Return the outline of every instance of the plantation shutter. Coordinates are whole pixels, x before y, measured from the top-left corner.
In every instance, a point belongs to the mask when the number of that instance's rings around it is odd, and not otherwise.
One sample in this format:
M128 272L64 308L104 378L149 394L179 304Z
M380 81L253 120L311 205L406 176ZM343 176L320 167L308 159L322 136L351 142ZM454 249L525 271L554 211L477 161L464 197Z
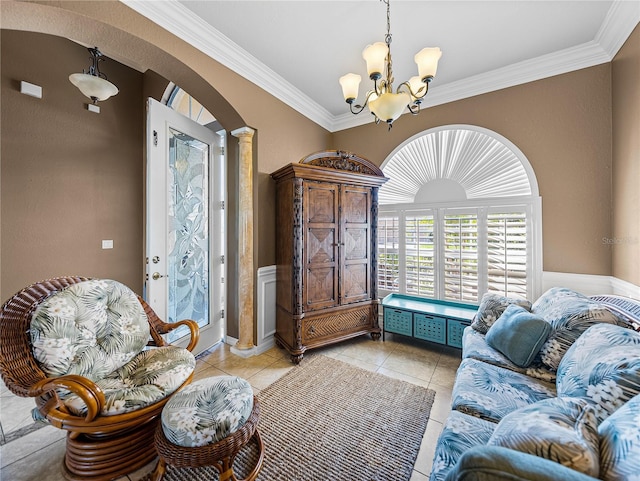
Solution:
M398 292L399 288L398 281L400 273L399 270L400 263L399 250L400 237L399 222L399 217L396 215L384 216L386 215L379 215L378 220L378 289L389 291Z
M513 212L511 213L489 213L487 219L487 278L489 291L512 297L527 299L527 239L526 212Z
M413 295L435 297L435 273L434 240L434 217L431 213L424 215L408 215L405 219L405 235L406 257L405 261L406 277L406 292Z
M468 302L477 302L478 298L478 220L476 214L464 214L444 213L444 243L443 247L444 257L444 299Z

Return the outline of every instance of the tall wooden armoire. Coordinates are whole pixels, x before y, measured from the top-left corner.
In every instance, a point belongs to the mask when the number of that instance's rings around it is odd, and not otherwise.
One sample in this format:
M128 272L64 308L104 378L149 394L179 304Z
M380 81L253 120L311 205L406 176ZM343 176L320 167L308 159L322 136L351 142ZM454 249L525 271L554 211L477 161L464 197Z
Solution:
M324 151L307 156L298 163L292 163L270 174L277 184L276 247L277 278L276 297L276 343L290 353L291 359L296 364L302 360L305 351L368 333L378 340L381 332L378 321L377 276L377 220L379 187L387 180L380 169L369 161L353 154L341 151Z

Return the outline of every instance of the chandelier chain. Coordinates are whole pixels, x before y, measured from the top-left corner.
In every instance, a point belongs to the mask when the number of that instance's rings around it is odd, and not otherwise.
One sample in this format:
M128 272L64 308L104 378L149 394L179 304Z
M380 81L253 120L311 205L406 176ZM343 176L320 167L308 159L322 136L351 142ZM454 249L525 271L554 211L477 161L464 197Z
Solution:
M392 87L393 81L392 66L391 47L392 35L390 31L390 0L380 0L386 4L387 12L387 32L385 38L385 42L387 46L388 50L386 62L386 78L382 86L382 91L392 92L393 86Z

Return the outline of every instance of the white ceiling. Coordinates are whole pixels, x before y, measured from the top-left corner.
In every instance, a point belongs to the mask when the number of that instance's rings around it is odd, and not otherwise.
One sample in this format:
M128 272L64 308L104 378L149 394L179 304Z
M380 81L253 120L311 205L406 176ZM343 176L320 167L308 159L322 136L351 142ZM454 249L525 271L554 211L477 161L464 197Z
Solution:
M393 68L396 86L418 72L412 57L423 47L439 46L443 52L436 77L432 83L423 108L610 61L640 20L640 0L575 0L439 1L391 0L391 21ZM370 86L361 52L367 44L384 40L386 29L386 5L379 0L258 0L217 1L173 0L166 1L120 0L129 6L276 96L331 132L372 121L372 115L351 115L343 98L337 78L348 72L359 73L363 77L359 101Z

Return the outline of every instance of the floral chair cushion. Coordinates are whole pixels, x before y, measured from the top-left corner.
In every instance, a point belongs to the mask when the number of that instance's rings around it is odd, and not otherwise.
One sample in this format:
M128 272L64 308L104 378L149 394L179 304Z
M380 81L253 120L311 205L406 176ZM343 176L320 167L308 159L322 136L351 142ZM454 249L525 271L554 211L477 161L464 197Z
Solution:
M562 358L571 346L585 330L595 324L601 323L614 324L620 322L617 316L610 311L603 305L581 294L566 288L555 287L548 290L533 304L531 311L542 317L551 324L552 330L547 340L543 345L540 352L542 362L552 370L557 370Z
M505 447L551 460L596 478L599 472L599 442L594 409L590 402L582 398L557 397L540 401L506 415L500 422L486 444Z
M246 380L233 376L217 376L195 382L187 386L174 395L165 406L162 413L162 428L167 440L177 445L187 447L203 446L217 442L225 438L243 426L251 414L253 407L253 392L251 386Z
M531 378L519 373L473 359L467 358L462 361L458 370L452 394L452 408L456 410L494 422L498 422L505 416L511 412L541 400L556 396L555 385L541 380Z
M166 346L141 352L129 362L112 373L95 382L105 393L106 403L101 414L106 416L124 413L140 409L156 402L172 394L189 378L195 369L196 361L192 353L185 349L172 346ZM77 396L66 391L60 390L59 394L64 403L70 411L77 415L85 415L87 410L83 401Z
M462 355L463 359L468 358L476 359L491 364L538 379L551 383L555 383L556 379L556 373L550 370L539 361L534 358L533 363L525 368L520 367L516 365L500 352L488 345L485 335L471 328L466 328L463 333L462 346Z
M452 410L448 417L438 440L430 476L430 481L442 481L456 464L464 452L476 446L486 445L497 424Z
M588 329L573 345L561 361L557 374L557 390L559 396L582 397L590 399L595 405L597 418L599 423L603 421L626 402L640 393L640 333L627 328L606 324L597 324Z
M30 333L34 356L46 376L56 377L68 374L77 374L95 381L103 378L127 363L143 350L149 338L150 331L147 317L136 295L126 286L114 280L87 280L65 288L43 301L34 312L30 328Z
M598 431L600 438L600 478L609 481L626 481L640 478L640 419L640 394L626 403L600 424Z
M514 304L518 305L529 311L532 306L531 302L527 300L511 298L492 293L485 293L482 298L481 302L472 322L471 327L481 333L486 334L489 329L509 305Z

